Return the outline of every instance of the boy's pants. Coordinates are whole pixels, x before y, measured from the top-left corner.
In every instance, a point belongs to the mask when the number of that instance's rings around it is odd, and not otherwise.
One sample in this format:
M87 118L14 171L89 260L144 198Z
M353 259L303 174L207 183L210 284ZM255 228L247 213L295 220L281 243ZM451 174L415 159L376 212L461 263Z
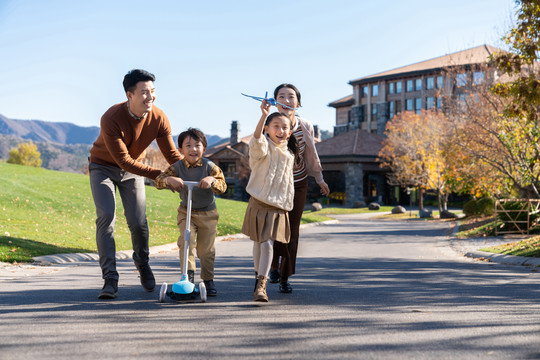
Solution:
M149 232L146 215L145 188L143 177L125 171L116 167L89 163L89 169L90 185L96 209L96 241L99 254L99 260L103 278L118 279L119 275L116 269L116 252L114 234L116 215L116 189L118 188L122 201L125 215L130 232L134 252L133 257L136 266L147 264L149 257Z
M217 209L207 211L191 211L191 233L189 249L188 264L188 270L196 271L195 248L200 262L201 271L200 276L202 280L213 280L214 274L215 246L214 246L217 229L217 224L219 217ZM177 222L180 232L177 243L179 248L180 260L181 269L184 263L184 250L185 244L184 233L186 226L187 209L180 205L178 211Z

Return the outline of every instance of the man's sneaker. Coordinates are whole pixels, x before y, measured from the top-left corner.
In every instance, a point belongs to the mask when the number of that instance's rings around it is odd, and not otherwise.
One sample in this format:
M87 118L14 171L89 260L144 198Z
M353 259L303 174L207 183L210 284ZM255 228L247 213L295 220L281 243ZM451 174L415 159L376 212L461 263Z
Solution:
M104 285L98 297L100 299L112 299L116 298L117 294L118 286L118 280L116 279L105 279Z
M278 270L272 270L271 272L270 270L269 281L271 283L278 283L280 279L280 274Z
M206 289L207 292L207 296L217 296L217 290L213 280L205 280L204 282Z
M194 280L194 270L188 270L188 280L192 283L194 284L195 283Z
M142 286L146 291L151 292L155 289L155 279L152 271L148 263L138 266L140 277L140 281Z

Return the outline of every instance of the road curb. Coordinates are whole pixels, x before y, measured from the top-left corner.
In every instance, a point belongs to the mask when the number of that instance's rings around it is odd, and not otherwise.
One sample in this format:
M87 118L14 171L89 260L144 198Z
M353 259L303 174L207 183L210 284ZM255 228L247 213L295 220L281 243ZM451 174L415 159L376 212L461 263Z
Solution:
M40 256L33 258L35 264L44 266L49 265L93 261L99 261L99 255L96 253L69 253L67 254L59 254ZM161 253L173 251L178 248L177 243L173 243L150 247L150 256L156 255ZM216 237L216 242L225 241L229 241L238 239L247 238L247 236L243 234L234 234L230 235L227 235ZM133 251L131 250L116 251L116 260L122 260L131 259ZM301 225L300 228L338 223L338 220L333 219L327 221L305 224Z
M514 265L536 267L540 267L540 258L527 257L510 255L500 254L488 252L477 250L471 250L461 254L465 257L477 260L507 265ZM459 221L457 221L455 226L452 232L451 237L455 237L459 230Z
M540 258L535 258L518 256L510 255L499 254L481 251L475 250L477 251L470 251L465 253L464 256L470 258L483 261L496 263L508 265L517 265L535 267L540 267Z

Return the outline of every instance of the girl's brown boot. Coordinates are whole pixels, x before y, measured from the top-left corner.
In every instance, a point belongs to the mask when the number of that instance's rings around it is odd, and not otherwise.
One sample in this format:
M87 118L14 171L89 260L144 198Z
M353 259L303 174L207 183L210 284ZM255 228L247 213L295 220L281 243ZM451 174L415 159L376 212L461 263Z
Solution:
M268 297L266 291L267 281L267 277L265 276L260 275L257 279L257 286L253 296L254 300L255 301L264 302L268 302Z

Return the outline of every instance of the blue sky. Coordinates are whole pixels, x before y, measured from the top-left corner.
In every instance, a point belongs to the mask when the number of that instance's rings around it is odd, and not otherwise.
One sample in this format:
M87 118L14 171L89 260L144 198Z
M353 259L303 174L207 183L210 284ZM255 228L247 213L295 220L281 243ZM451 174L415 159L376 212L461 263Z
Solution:
M514 0L479 0L427 1L305 0L273 1L148 1L0 0L0 63L3 75L0 90L0 114L15 119L32 119L74 123L81 126L99 126L100 117L111 105L126 100L121 83L125 73L132 68L142 68L156 74L156 105L166 112L175 135L191 126L213 135L228 136L232 119L239 121L241 137L252 133L260 115L259 102L240 96L241 92L261 96L283 82L294 83L301 90L303 107L298 113L324 130L333 130L335 112L327 103L352 93L350 80L483 44L503 47L500 39L512 24Z

